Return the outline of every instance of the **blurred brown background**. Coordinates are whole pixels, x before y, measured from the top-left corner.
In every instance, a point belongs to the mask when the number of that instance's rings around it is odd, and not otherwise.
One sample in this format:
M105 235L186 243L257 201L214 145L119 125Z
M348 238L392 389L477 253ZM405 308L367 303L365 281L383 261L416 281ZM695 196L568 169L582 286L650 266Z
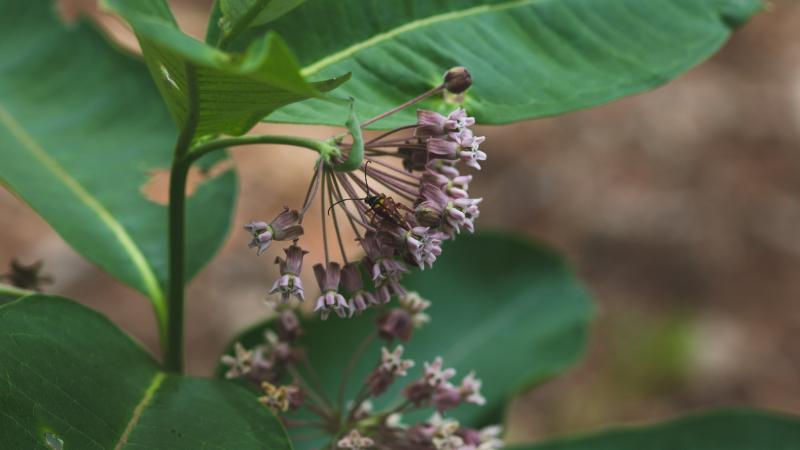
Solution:
M774 0L771 9L740 30L717 56L665 87L612 104L559 117L478 130L488 136L489 160L471 190L485 198L478 227L524 231L566 253L600 306L587 357L575 370L516 401L511 410L511 438L520 440L615 423L666 418L681 412L717 406L752 405L800 414L800 130L800 1ZM312 156L298 161L296 148L234 150L242 187L234 229L221 253L188 288L188 369L192 374L208 375L222 349L236 331L268 314L261 301L275 274L270 255L257 259L245 248L249 237L237 226L255 218L269 218L284 204L300 205ZM14 256L28 263L41 259L56 282L46 290L78 299L101 311L154 350L157 338L149 303L76 255L40 218L7 191L0 191L0 264L7 265ZM195 36L202 36L210 1L172 1L182 25ZM330 128L260 126L258 131L294 132L322 138L331 134ZM100 19L121 41L135 45L120 22L101 15ZM91 0L70 1L67 10L91 8Z

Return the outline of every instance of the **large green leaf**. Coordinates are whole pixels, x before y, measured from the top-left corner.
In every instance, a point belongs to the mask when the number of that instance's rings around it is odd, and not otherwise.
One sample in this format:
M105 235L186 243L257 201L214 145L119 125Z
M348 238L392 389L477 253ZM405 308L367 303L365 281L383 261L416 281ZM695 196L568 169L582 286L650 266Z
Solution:
M153 358L103 316L70 300L42 295L32 295L0 307L0 433L3 449L49 449L44 440L62 441L64 449L89 450L128 449L171 450L208 448L237 450L260 449L290 449L291 445L279 420L242 387L224 381L186 377L161 372Z
M125 283L144 293L153 301L161 322L165 319L164 293L167 270L167 216L165 207L147 199L141 191L155 172L168 170L177 133L143 63L114 49L95 28L82 21L65 28L58 20L52 2L43 0L30 1L0 0L0 28L4 31L0 44L0 166L0 182L34 208L77 251ZM228 169L200 184L188 201L187 275L194 275L216 252L229 228L236 191L236 177L233 170ZM200 161L207 168L220 158Z
M762 412L741 410L718 412L689 416L657 425L622 428L604 432L591 436L565 438L542 444L513 446L509 450L794 450L800 447L800 422L797 418Z
M197 136L223 134L239 135L246 132L262 118L281 106L311 97L324 98L321 92L331 90L346 80L348 76L336 76L319 83L308 83L301 75L297 61L283 41L273 33L263 35L252 41L243 53L228 53L196 40L180 31L165 0L141 0L134 2L122 0L103 0L105 5L123 17L133 28L140 42L146 63L179 128L196 127Z
M356 0L311 0L266 26L280 33L298 57L305 77L321 78L352 71L354 79L340 90L358 101L358 117L370 118L439 84L443 73L453 66L466 66L473 74L474 84L466 96L465 107L482 123L496 124L561 113L603 103L658 86L707 58L723 44L734 29L762 7L762 0L474 0L452 1L410 0L378 1ZM269 117L269 121L340 124L345 106L308 101L288 107ZM414 122L414 111L406 111L376 124L385 128ZM453 109L439 97L422 103L427 108L439 110Z
M523 239L500 234L481 234L474 236L461 236L454 242L447 244L441 257L432 270L414 273L404 284L432 301L430 312L432 322L416 332L407 347L407 352L418 364L409 376L419 376L423 361L430 361L440 354L448 366L456 367L461 377L473 369L484 382L483 392L489 403L482 409L468 404L454 413L456 417L473 424L486 419L488 414L496 416L504 402L515 392L560 373L575 362L583 353L592 307L586 294L565 264L551 252ZM362 339L374 329L373 314L366 315L348 320L333 317L325 322L314 320L305 323L306 334L301 342L322 379L327 380L330 396L334 398L345 362ZM379 345L375 344L356 368L348 390L351 398L360 387L356 380L362 380L379 358ZM236 339L251 346L262 339L263 325L252 329ZM383 400L396 400L401 382L397 382L394 390L384 395Z

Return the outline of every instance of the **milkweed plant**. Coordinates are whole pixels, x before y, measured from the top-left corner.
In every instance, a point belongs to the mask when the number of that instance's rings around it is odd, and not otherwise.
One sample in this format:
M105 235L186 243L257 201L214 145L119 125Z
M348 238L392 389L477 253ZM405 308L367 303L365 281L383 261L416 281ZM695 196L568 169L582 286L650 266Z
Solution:
M513 162L514 155L491 138L505 132L487 127L587 108L656 87L706 59L763 6L759 0L494 0L433 1L425 0L217 0L211 12L204 42L182 33L166 0L103 0L100 6L123 21L137 37L140 52L131 53L115 44L88 18L64 24L51 0L0 0L0 157L2 185L38 213L76 251L151 302L160 336L160 353L154 357L102 315L68 298L42 293L59 268L14 261L0 286L0 449L381 449L426 450L703 448L743 450L783 449L799 436L797 419L756 411L719 411L689 416L658 425L551 442L521 443L504 427L503 411L514 396L567 369L582 356L593 307L568 264L527 237L480 225L480 176L506 184L493 165L493 154ZM263 286L264 317L232 339L221 355L214 377L184 376L184 287L212 258L232 229L241 260L273 269L274 277L255 280ZM229 149L252 146L269 153L274 143L314 153L313 163L284 169L306 186L302 202L293 204L269 191L257 194L286 207L248 212L251 223L231 223L238 187ZM338 126L328 138L254 133L259 122ZM160 205L141 192L154 170L170 171L168 202ZM188 196L187 175L194 167L206 176ZM251 300L226 297L225 303Z

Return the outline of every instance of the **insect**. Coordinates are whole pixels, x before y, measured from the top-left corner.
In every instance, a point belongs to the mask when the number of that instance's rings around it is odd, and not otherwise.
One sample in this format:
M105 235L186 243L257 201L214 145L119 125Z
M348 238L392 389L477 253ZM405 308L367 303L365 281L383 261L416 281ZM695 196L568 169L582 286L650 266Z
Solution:
M408 207L396 201L382 192L371 196L367 178L367 168L370 161L367 161L364 168L364 177L366 189L366 196L362 198L345 198L334 203L329 207L328 212L335 206L346 201L362 201L370 207L366 211L370 217L370 224L374 226L377 221L381 221L410 230L410 226L404 217L401 215L400 210L411 211Z

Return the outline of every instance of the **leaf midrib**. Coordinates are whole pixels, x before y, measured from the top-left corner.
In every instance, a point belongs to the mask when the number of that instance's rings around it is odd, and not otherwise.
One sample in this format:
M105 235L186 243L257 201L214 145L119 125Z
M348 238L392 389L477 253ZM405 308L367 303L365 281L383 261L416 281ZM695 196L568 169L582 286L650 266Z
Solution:
M115 446L113 450L121 450L127 443L128 439L138 423L143 413L150 403L166 377L166 373L158 371L154 376L143 394L142 398L134 409L130 420Z
M301 74L305 77L315 74L323 69L349 57L362 50L370 48L404 33L443 22L462 19L470 16L501 11L529 5L535 3L542 3L550 0L512 0L490 5L480 5L465 9L438 14L405 23L395 28L377 34L367 39L351 45L308 65L301 69Z
M4 106L0 103L0 124L4 125L15 139L27 150L68 189L75 194L84 205L96 214L99 220L112 232L140 275L147 294L161 315L164 308L164 294L159 285L154 271L135 242L125 229L101 203L94 197L56 161L48 155L44 149L9 112Z

